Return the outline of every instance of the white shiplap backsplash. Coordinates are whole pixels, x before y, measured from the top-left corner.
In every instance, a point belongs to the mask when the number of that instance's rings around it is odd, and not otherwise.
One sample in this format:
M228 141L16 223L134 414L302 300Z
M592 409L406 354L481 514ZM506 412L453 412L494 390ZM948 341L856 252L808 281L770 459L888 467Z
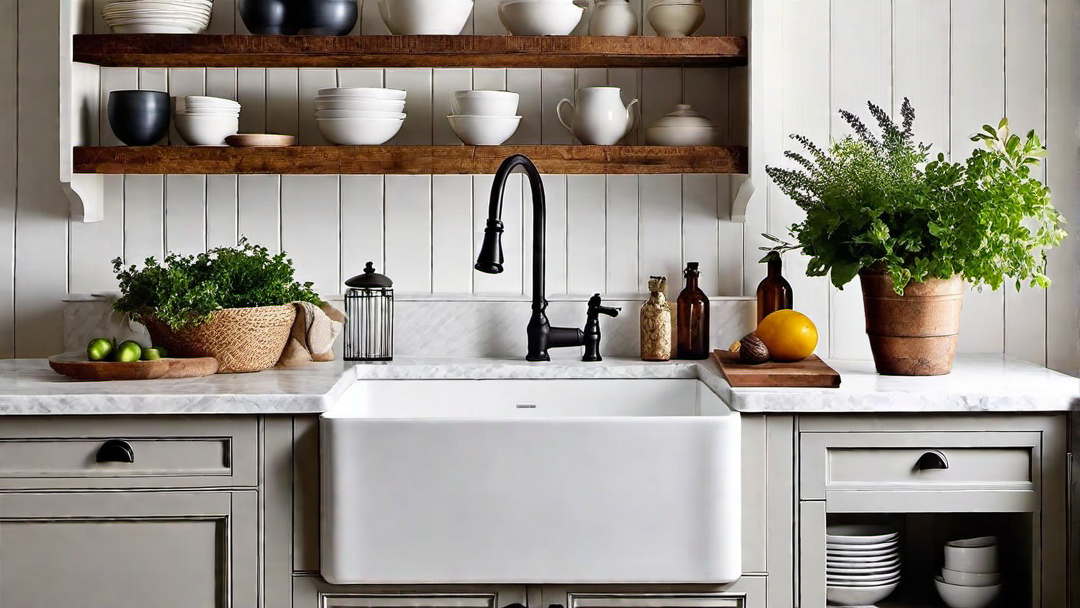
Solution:
M56 174L55 142L55 126L47 99L56 98L55 0L17 0L18 12L0 23L0 46L18 40L18 64L11 53L0 55L0 101L17 86L19 146L4 137L13 132L10 116L0 116L0 141L18 155L18 192L13 188L15 168L0 161L0 256L12 256L0 266L0 356L42 356L61 349L62 298L68 293L115 289L109 259L121 255L131 262L167 251L195 252L236 241L240 235L293 255L301 275L331 295L369 259L391 276L405 300L476 295L521 302L529 291L529 190L515 177L505 200L507 273L492 277L470 269L486 212L491 176L110 176L104 223L68 224L63 194L51 186ZM1044 131L1052 152L1045 171L1062 211L1074 220L1072 137L1075 125L1071 0L751 0L762 3L765 20L754 25L750 49L767 74L757 98L769 120L760 125L765 163L781 163L789 132L802 132L818 140L844 133L835 109L861 109L867 98L895 108L906 95L916 103L920 135L944 152L967 153L967 134L1007 113L1018 129ZM719 124L727 143L746 143L745 71L716 69L102 69L102 97L114 88L164 88L177 95L202 93L237 99L242 104L241 131L297 133L302 143L322 143L313 120L310 101L319 87L376 85L408 89L408 120L394 144L458 143L445 121L448 91L465 88L505 88L521 93L522 126L511 143L570 143L573 139L556 120L555 105L579 86L609 84L622 87L625 101L641 97L644 127L685 100ZM762 272L757 262L762 231L782 235L800 212L772 186L762 183L744 225L726 219L737 178L725 176L548 176L544 176L548 195L548 291L574 299L599 291L626 302L640 294L650 273L676 278L687 259L702 262L704 287L712 296L750 295ZM1066 371L1078 370L1072 241L1050 258L1055 286L1048 292L971 293L966 300L961 345L965 351L1004 352ZM820 354L846 358L868 357L858 288L836 291L823 280L801 277L804 263L792 255L788 270L799 307L815 318L822 335ZM705 0L709 15L703 34L744 34L749 0ZM479 0L465 33L501 34L493 0ZM211 33L246 33L231 0L216 0ZM356 34L386 33L373 0L366 1ZM116 144L103 117L97 119L101 144ZM106 31L99 17L94 31Z

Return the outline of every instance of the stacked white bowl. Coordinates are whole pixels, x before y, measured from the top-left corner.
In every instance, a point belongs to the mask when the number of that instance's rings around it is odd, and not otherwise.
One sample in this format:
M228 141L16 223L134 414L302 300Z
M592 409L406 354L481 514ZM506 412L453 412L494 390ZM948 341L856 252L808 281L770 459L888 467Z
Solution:
M204 32L210 21L212 0L120 0L103 6L102 13L104 20L115 33L129 34L146 33L195 34Z
M402 127L405 116L406 91L382 88L356 87L352 88L321 88L314 103L317 125L324 138L331 143L341 145L380 145L394 137Z
M519 102L519 94L505 91L483 90L462 90L450 92L451 114L447 117L453 132L467 145L501 145L514 134L520 124L521 118L517 113Z
M944 551L944 565L941 576L935 577L935 584L942 599L951 608L984 608L996 599L1000 593L1001 588L998 564L998 541L996 537L988 536L951 541L946 544Z
M191 146L225 146L225 138L238 132L241 106L238 102L228 99L204 96L188 96L177 99L175 121L177 132Z
M828 527L826 541L826 558L827 599L830 604L844 606L865 606L874 604L888 597L899 585L901 564L898 532L885 526L863 525L840 525Z
M574 0L501 0L498 6L498 12L501 22L512 35L524 36L569 35L579 25L584 13L584 6Z

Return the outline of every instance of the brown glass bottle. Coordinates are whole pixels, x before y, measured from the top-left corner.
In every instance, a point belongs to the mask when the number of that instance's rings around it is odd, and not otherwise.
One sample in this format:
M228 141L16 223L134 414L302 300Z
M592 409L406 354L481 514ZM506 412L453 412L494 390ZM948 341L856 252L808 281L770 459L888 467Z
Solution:
M699 273L699 262L689 262L684 273L686 280L686 286L677 300L677 354L679 359L699 360L708 358L710 353L709 346L709 300L698 285Z
M782 258L778 252L772 251L762 260L768 264L768 275L759 285L757 289L757 318L758 324L768 315L778 310L793 309L793 292L791 286L782 275Z

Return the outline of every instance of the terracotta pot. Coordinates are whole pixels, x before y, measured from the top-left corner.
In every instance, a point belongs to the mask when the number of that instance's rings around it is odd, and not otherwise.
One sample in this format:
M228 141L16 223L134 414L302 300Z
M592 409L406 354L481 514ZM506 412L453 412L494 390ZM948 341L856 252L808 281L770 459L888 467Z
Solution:
M886 375L922 376L944 375L950 373L957 347L964 286L963 280L958 276L948 279L931 279L922 283L909 283L903 296L896 295L890 275L882 271L864 270L859 273L863 291L867 332L878 373Z

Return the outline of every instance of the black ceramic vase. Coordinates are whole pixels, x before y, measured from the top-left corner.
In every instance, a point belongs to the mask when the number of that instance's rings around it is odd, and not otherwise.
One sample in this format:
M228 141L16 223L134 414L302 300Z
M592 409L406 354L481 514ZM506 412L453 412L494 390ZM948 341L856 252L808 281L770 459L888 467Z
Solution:
M239 0L239 10L241 18L248 30L253 34L268 35L296 35L300 29L297 12L297 0Z
M108 117L113 132L119 140L130 146L147 146L156 144L165 136L169 128L171 111L171 100L168 93L159 91L139 90L120 90L110 92L108 104Z
M298 12L297 22L301 25L301 33L307 35L317 35L340 36L348 35L357 23L358 17L358 6L356 0L299 0L297 8Z

